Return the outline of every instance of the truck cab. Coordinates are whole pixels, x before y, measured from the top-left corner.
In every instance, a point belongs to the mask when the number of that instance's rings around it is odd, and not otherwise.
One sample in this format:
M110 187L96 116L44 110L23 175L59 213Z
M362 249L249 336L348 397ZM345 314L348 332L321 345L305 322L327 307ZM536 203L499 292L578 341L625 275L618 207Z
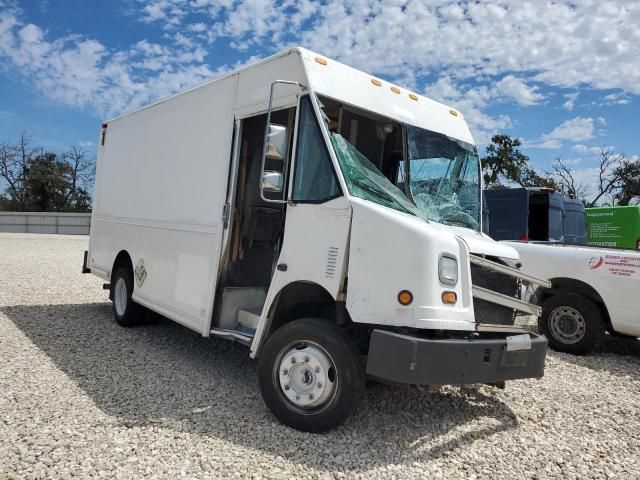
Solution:
M518 251L482 234L481 166L475 144L461 112L304 49L295 48L240 71L103 125L90 244L85 269L107 280L117 322L125 326L134 324L139 306L149 308L205 335L225 338L247 345L258 364L259 385L266 404L280 421L304 431L324 431L342 423L359 404L367 377L384 382L424 385L483 383L501 385L508 380L543 376L547 339L514 325L516 311L539 315L539 308L519 298L522 286L546 283L517 270ZM133 165L136 176L121 176L123 165Z

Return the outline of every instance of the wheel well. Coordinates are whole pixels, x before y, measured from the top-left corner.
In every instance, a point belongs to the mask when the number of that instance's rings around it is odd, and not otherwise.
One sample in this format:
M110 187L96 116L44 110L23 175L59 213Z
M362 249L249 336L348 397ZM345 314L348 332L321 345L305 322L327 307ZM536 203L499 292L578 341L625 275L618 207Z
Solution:
M110 277L111 279L111 283L113 283L113 279L116 271L122 267L128 268L132 276L133 274L133 265L130 257L127 251L121 250L117 255L114 261L113 268L112 268Z
M345 318L341 318L340 310L344 311L344 303L336 301L326 289L315 283L298 281L291 283L282 288L270 308L269 316L271 320L265 338L288 322L301 318L319 318L336 323L341 324Z
M542 305L545 301L554 296L564 293L573 293L581 295L588 298L597 304L605 316L608 328L611 328L609 315L605 303L599 293L590 285L583 281L571 278L554 278L550 280L553 287L541 290L536 295L538 298L538 304Z

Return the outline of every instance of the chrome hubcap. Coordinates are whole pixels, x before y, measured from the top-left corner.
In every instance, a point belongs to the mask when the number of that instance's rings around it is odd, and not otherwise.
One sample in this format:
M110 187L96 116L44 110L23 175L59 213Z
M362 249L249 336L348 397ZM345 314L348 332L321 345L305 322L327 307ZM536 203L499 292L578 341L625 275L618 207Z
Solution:
M321 346L308 342L302 342L285 347L281 352L278 360L273 366L279 370L274 373L277 377L281 391L288 400L298 407L307 408L316 408L328 402L336 392L337 384L336 370L332 360L328 353Z
M124 315L127 305L127 290L126 283L124 279L120 277L117 280L114 289L114 304L116 312L119 316Z
M561 306L553 310L549 317L549 325L552 335L559 341L565 344L574 344L580 341L584 336L586 332L586 323L580 312L573 308L568 306Z

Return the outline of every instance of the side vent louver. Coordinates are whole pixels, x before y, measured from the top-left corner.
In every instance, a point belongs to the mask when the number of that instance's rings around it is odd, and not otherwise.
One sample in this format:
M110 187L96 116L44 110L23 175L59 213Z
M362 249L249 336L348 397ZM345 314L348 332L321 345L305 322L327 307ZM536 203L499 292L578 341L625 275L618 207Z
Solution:
M328 254L327 262L325 270L325 277L330 278L334 278L335 276L337 265L337 261L339 250L337 247L329 247Z

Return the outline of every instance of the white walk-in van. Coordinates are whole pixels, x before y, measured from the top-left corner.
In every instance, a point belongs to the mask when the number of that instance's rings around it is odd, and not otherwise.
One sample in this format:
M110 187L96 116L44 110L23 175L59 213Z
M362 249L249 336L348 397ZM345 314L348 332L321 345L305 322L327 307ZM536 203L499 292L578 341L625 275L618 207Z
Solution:
M517 250L482 235L481 168L474 141L461 112L301 48L295 48L101 125L90 243L83 268L105 280L118 324L132 326L146 307L208 337L219 337L246 344L258 362L259 384L267 407L284 423L305 431L323 431L342 423L359 404L367 379L418 385L485 383L502 386L505 380L543 376L547 339L514 326L515 311L538 315L540 308L521 300L521 292L542 282L517 270Z

